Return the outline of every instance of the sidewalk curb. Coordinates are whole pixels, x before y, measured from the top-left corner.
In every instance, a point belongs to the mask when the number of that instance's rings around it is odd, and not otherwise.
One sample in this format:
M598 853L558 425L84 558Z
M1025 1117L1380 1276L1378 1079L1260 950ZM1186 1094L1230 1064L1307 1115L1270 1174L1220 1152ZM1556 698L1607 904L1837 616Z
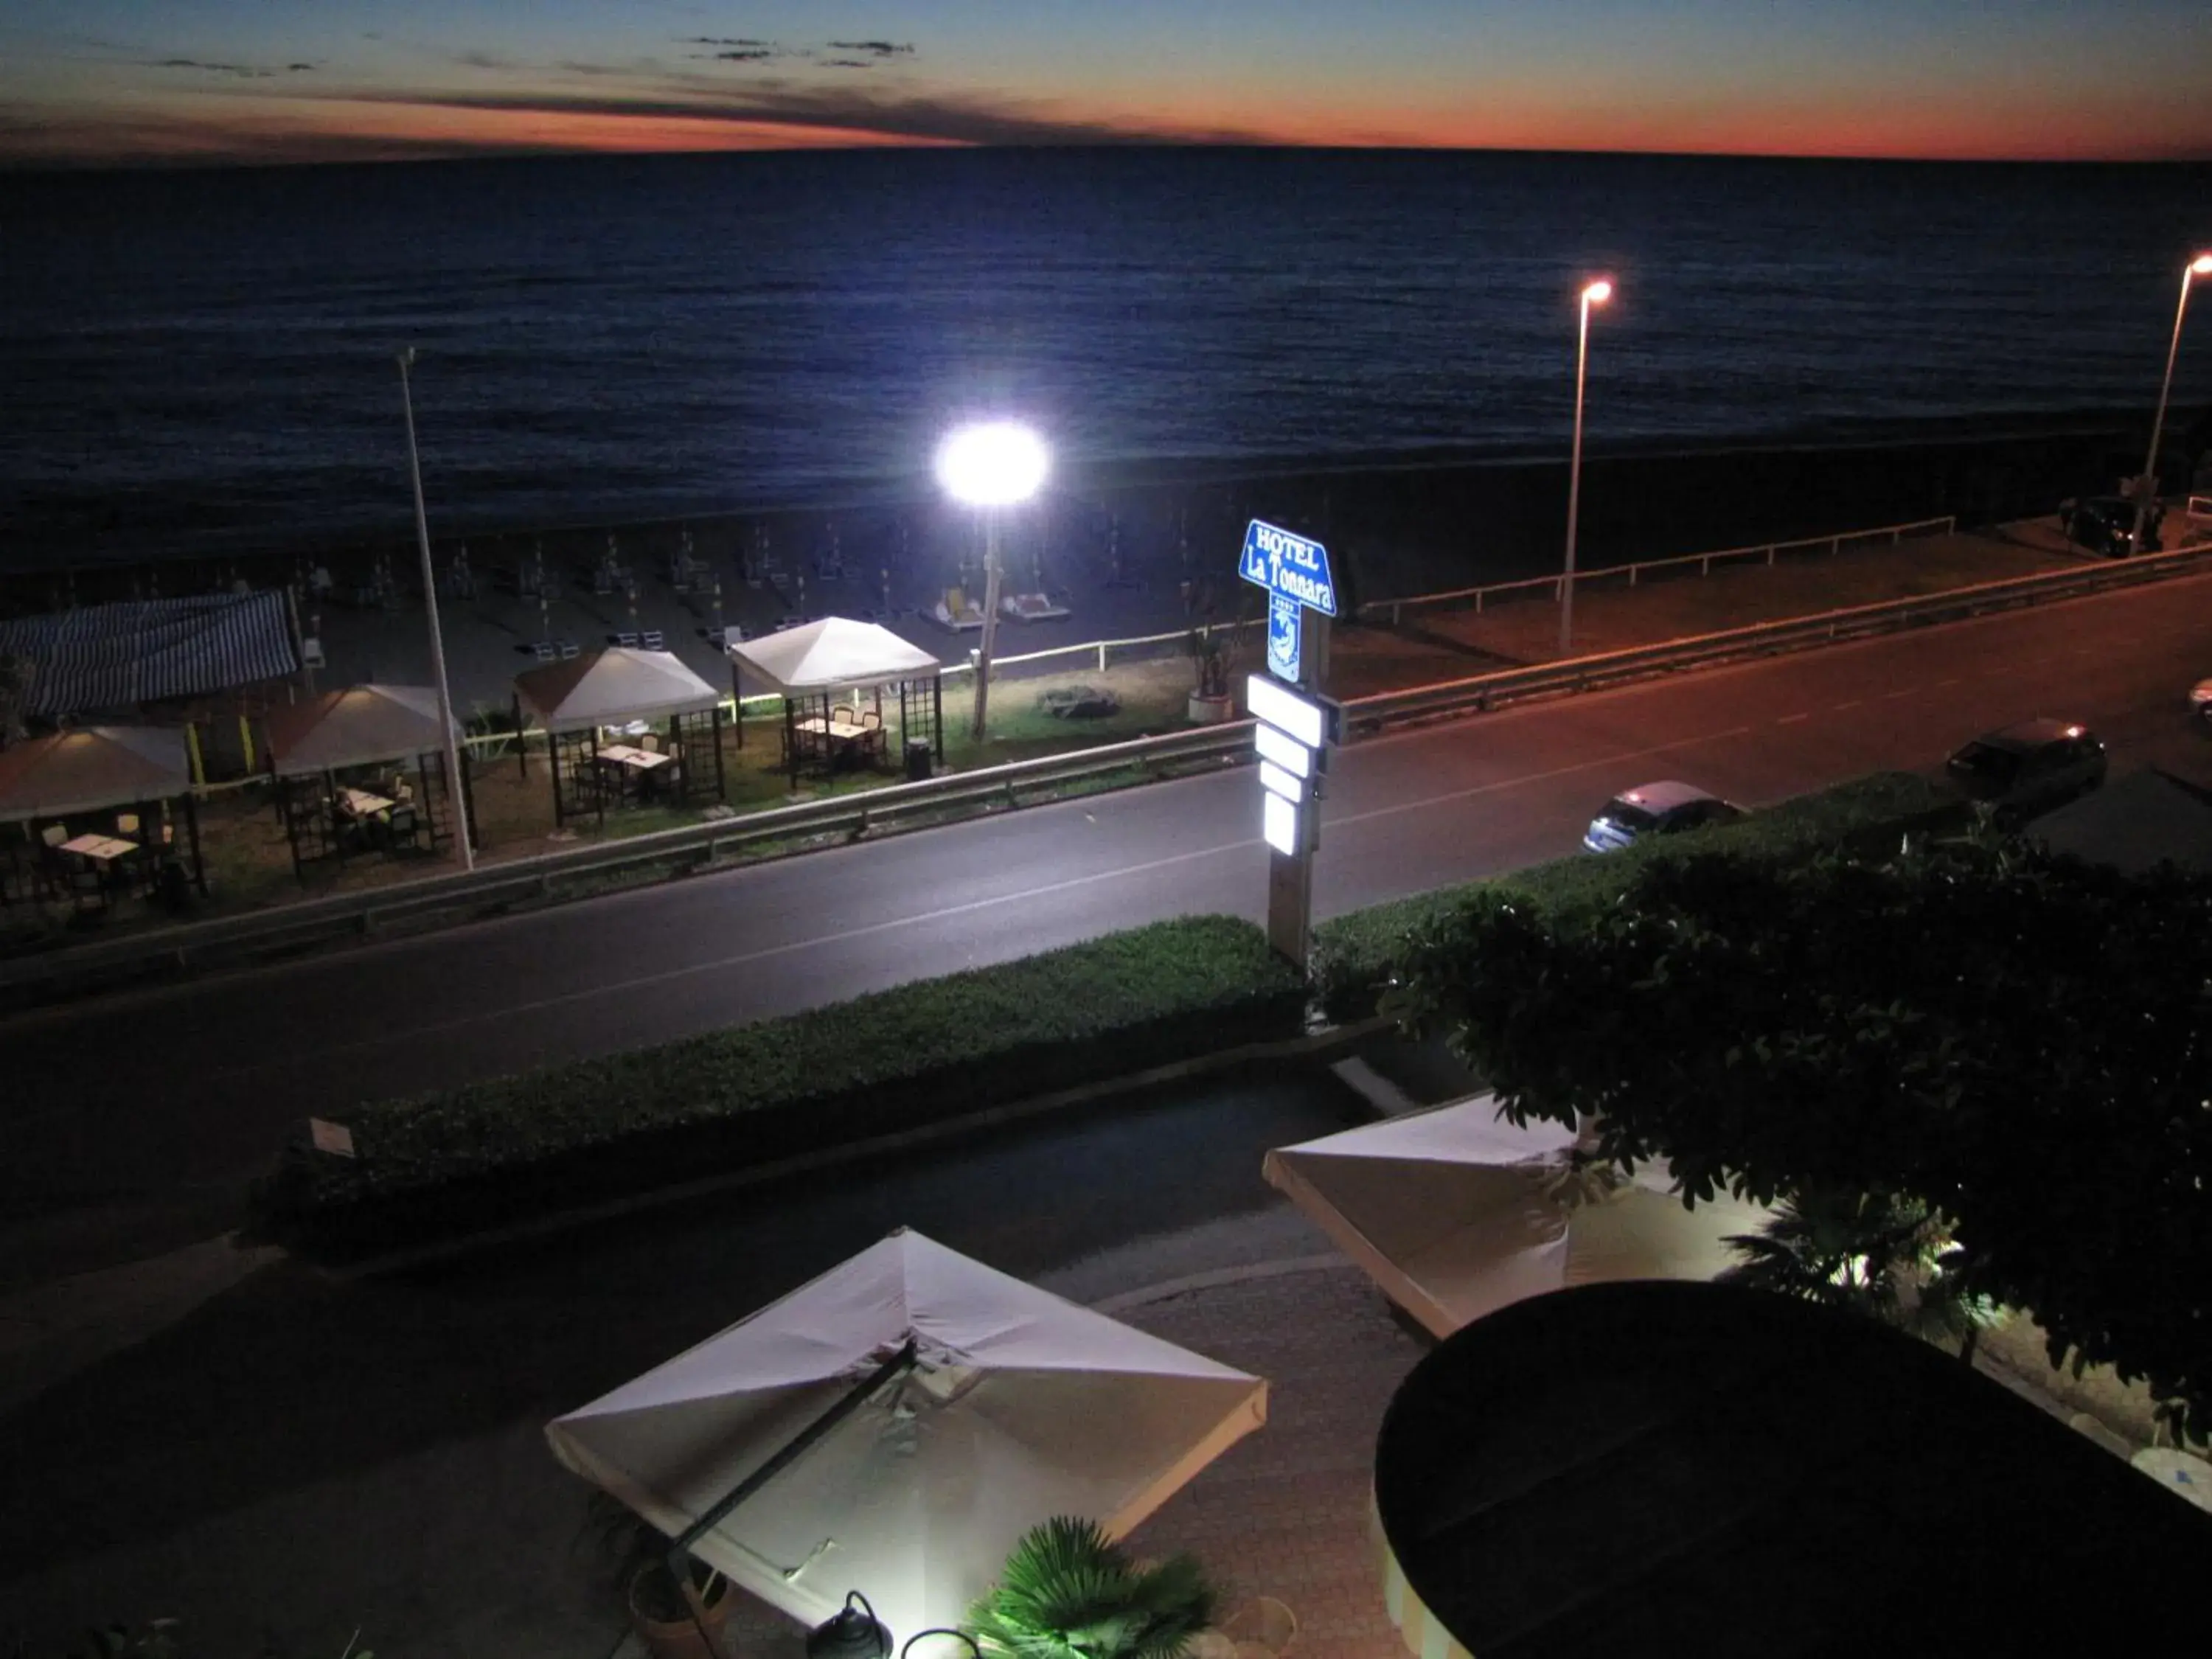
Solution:
M330 1279L349 1282L457 1262L491 1250L651 1211L714 1194L747 1188L1048 1116L1171 1083L1235 1070L1300 1065L1351 1051L1395 1028L1394 1020L1381 1017L1278 1042L1250 1044L862 1140L553 1212L539 1218L415 1248L331 1264L287 1250L287 1257Z

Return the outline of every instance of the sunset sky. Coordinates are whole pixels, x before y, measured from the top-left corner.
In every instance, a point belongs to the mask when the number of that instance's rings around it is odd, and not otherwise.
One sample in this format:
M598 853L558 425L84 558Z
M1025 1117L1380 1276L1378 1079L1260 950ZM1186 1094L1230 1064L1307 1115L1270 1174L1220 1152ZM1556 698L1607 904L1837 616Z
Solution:
M8 0L0 11L0 160L23 162L343 160L511 149L706 149L852 144L1225 142L2041 159L2212 159L2212 34L2202 0L945 0L848 4L834 0Z

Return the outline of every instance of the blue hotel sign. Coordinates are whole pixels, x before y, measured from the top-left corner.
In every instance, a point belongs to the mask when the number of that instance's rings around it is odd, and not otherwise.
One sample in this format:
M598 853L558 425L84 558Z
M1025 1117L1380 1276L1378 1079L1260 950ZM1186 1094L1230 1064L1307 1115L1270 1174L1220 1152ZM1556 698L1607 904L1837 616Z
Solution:
M1326 549L1320 544L1256 520L1249 526L1240 559L1239 576L1267 590L1270 595L1267 663L1271 674L1296 684L1301 667L1302 609L1310 608L1334 617L1337 609Z

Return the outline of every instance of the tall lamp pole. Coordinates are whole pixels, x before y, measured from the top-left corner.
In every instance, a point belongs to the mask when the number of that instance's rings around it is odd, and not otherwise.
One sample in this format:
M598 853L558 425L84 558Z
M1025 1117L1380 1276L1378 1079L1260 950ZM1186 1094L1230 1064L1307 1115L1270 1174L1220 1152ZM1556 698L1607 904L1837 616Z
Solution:
M1612 282L1601 279L1585 284L1580 295L1573 432L1571 455L1570 485L1563 576L1561 585L1559 653L1563 659L1571 654L1572 610L1575 583L1580 468L1582 450L1588 339L1592 306L1606 303L1613 294Z
M935 469L940 483L953 499L981 509L985 517L985 586L981 639L975 667L972 736L980 743L985 735L988 696L1000 596L999 508L1029 500L1042 484L1050 464L1047 447L1034 432L1016 423L999 422L964 427L955 431L939 446Z
M432 663L447 768L447 786L463 870L474 870L472 838L439 618L433 562L426 516L410 382L415 352L411 346L398 354L403 395L415 512Z
M2130 551L2141 552L2149 512L2154 500L2157 486L2157 465L2163 422L2192 283L2196 276L2212 275L2212 252L2197 255L2184 268L2174 325L2143 472L2137 487L2138 496Z

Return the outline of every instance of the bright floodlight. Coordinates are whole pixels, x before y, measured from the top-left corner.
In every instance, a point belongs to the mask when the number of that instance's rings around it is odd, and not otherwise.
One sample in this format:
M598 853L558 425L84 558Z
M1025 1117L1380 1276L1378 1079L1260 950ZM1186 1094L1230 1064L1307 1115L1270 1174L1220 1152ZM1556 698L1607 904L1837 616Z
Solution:
M2212 252L2197 255L2191 262L2189 268L2194 275L2212 275Z
M980 507L1007 505L1029 499L1044 482L1049 455L1042 441L1029 428L1012 422L994 422L965 427L951 434L939 448L934 466L940 483L957 501Z
M1611 299L1613 286L1609 280L1601 279L1589 283L1583 291L1582 297L1587 303L1601 304Z

